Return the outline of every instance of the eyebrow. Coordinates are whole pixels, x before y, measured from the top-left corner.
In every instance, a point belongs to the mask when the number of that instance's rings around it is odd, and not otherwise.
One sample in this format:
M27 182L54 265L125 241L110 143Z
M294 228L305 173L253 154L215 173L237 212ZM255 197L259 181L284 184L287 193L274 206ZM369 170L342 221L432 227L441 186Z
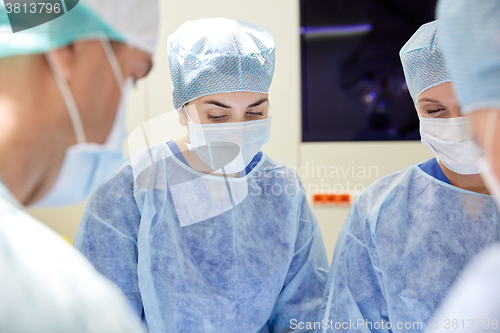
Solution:
M207 100L209 101L205 101L204 104L211 104L220 107L228 109L232 108L229 106L214 100ZM265 98L261 100L248 106L248 108L255 107L260 105L266 102L268 102L268 100L269 99Z
M426 99L419 100L418 103L425 102L429 102L433 103L442 104L441 102L431 99L426 98Z
M253 104L248 106L249 108L258 106L266 102L268 102L268 99L266 98L263 99Z
M204 104L210 104L220 107L228 109L231 107L226 105L225 105L217 101L213 100L207 100L209 101L205 101Z

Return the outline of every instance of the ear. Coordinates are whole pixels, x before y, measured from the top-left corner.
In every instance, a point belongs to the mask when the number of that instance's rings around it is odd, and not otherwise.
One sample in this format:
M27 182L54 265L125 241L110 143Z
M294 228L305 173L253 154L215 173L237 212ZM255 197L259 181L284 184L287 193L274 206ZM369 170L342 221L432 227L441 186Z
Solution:
M57 49L53 50L49 52L52 56L52 58L55 62L67 82L68 82L74 77L75 55L75 48L73 44Z
M188 121L187 120L186 113L185 115L184 107L182 107L178 112L179 117L179 121L182 126L187 126Z

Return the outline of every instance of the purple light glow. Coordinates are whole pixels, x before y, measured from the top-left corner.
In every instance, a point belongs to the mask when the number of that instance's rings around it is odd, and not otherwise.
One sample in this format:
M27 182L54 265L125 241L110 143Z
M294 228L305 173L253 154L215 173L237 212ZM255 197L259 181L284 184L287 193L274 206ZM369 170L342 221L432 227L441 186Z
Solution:
M360 25L333 26L313 27L301 27L299 32L303 35L342 35L347 34L368 32L374 29L372 24L362 24Z

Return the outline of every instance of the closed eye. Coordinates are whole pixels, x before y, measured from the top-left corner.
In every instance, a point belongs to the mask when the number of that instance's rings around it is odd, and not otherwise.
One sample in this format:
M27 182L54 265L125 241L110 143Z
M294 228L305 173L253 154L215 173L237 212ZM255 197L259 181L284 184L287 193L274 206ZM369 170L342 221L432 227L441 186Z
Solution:
M427 110L427 113L430 114L435 113L446 110L446 108L438 108L440 109L431 110Z
M227 115L215 115L215 116L208 114L207 117L209 119L215 120L219 120L224 119L228 117Z
M247 112L248 115L255 116L263 116L264 114L262 111L260 112Z

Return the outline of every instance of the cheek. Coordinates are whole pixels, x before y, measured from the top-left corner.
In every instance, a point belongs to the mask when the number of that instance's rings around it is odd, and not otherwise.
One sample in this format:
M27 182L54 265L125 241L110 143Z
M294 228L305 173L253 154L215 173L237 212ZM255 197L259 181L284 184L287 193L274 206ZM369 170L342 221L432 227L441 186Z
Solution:
M418 108L417 112L417 116L420 117L429 117L429 116L425 111L420 108Z
M452 112L452 117L460 117L464 116L462 115L460 107L457 106L452 110L451 114Z
M100 109L105 108L109 108L117 105L120 98L121 93L115 78L107 73L98 77L93 80L93 84L91 88L92 92L86 97L95 104L96 107Z
M95 80L90 92L82 97L84 101L83 104L87 106L80 111L84 120L85 131L89 133L88 141L102 143L104 143L113 124L121 95L117 85L116 80L102 77L100 80Z

